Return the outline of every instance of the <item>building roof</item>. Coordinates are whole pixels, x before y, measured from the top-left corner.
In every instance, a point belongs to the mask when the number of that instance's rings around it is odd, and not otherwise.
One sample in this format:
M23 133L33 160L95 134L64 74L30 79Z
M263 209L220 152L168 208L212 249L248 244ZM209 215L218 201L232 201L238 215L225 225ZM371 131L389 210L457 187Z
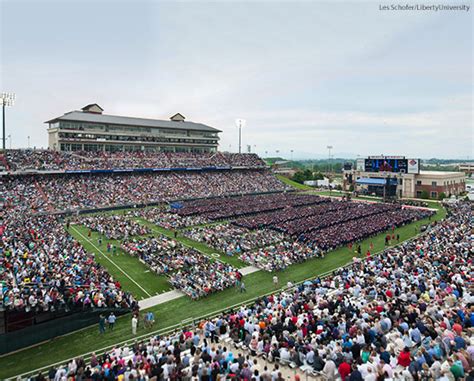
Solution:
M420 175L436 177L453 176L464 176L466 175L462 172L446 171L431 171L421 170L419 174Z
M385 185L386 183L386 179L384 178L359 178L361 179L357 179L356 182L357 184L368 185Z
M73 111L47 121L44 123L53 123L59 121L71 121L95 123L110 124L143 127L191 130L214 132L220 132L222 131L204 124L184 121L174 121L151 119L131 117L119 116L93 113L77 111Z
M105 110L103 108L96 103L92 103L94 104L89 104L82 108L83 111L86 112L92 112L101 113Z

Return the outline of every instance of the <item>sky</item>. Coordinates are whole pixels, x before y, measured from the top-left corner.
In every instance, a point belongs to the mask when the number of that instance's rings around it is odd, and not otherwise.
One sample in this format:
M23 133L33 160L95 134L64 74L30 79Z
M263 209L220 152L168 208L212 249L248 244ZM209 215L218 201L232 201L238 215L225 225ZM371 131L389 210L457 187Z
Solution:
M468 11L382 11L379 2L362 1L218 2L111 1L46 1L0 0L0 92L16 92L16 104L7 110L7 131L13 148L28 146L46 147L48 143L45 121L91 103L99 103L107 114L166 119L179 111L188 120L207 124L222 130L219 150L238 151L238 129L234 121L239 117L246 120L242 133L242 146L265 156L307 158L328 157L327 145L333 146L332 155L351 157L380 154L464 159L474 157L474 139L472 107L473 79L473 1L459 2L472 8Z

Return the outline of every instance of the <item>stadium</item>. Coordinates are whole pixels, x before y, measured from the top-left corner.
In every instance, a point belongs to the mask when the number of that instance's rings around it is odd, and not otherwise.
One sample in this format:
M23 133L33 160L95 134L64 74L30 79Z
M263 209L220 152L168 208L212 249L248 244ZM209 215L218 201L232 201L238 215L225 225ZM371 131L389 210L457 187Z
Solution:
M451 372L468 372L472 364L472 231L472 205L463 201L442 204L434 201L422 206L406 201L388 203L364 198L328 197L312 191L301 191L275 175L258 155L221 152L217 149L218 129L185 121L180 113L166 121L104 116L101 107L93 103L80 110L49 121L50 150L5 150L0 154L1 224L1 252L0 379L64 380L147 380L281 380L285 379L344 380L355 374L366 380L386 379L405 380L431 374L436 380ZM203 135L212 131L212 142L189 141L190 131L197 125ZM144 132L164 139L148 139L140 129L146 124L165 132ZM189 138L173 141L165 137L181 134ZM124 119L127 125L109 132Z

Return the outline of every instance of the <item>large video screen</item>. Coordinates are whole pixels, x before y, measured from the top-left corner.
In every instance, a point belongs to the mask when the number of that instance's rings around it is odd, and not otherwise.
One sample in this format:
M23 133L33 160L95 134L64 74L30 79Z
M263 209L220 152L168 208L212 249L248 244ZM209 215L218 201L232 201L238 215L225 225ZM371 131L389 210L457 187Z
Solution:
M370 172L381 172L408 173L408 159L391 159L387 158L379 159L372 159L368 158L370 159L365 159L365 171Z

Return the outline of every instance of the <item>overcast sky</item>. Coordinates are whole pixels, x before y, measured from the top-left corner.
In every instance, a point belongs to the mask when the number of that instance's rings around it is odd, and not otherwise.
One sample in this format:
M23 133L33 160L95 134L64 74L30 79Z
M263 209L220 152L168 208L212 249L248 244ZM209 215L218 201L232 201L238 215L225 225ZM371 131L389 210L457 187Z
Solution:
M243 146L250 144L260 155L280 153L289 157L291 149L295 158L327 155L327 144L339 155L395 154L413 157L473 157L474 141L472 112L473 68L473 1L461 2L471 6L470 11L380 11L378 2L235 2L81 1L1 0L1 91L14 91L17 95L16 105L7 111L7 133L12 135L13 147L26 147L29 134L32 146L47 147L46 120L91 103L98 103L110 114L166 119L178 111L189 120L205 123L223 130L220 149L235 151L239 147L235 118L244 118L247 122L243 132Z

